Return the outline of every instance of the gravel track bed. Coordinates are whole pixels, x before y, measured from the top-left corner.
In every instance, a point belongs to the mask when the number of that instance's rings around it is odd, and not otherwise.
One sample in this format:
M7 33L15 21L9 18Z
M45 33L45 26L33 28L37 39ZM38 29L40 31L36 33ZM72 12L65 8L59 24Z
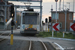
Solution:
M44 50L43 46L42 46L41 42L37 41L33 41L32 44L32 50Z
M10 45L10 40L5 40L1 42L0 43L0 50L28 50L29 49L30 41L22 40L13 40L13 45ZM31 41L31 50L45 50L44 46L43 45L40 41ZM44 42L44 43L48 49L48 50L52 50L49 42Z
M44 42L44 43L46 46L48 50L54 50L49 42Z

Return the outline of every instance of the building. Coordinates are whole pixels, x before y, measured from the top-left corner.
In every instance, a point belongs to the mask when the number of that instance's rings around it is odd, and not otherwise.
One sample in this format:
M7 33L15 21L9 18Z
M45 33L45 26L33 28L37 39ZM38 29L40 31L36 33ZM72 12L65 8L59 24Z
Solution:
M0 6L0 29L5 29L5 24L10 18L10 8L5 6ZM2 0L0 1L0 5L8 5L13 3L4 2L3 0ZM6 10L6 11L5 12L5 10Z
M57 23L59 23L60 24L60 31L65 31L66 30L66 31L70 31L70 23L73 23L73 12L67 10L67 11L57 11ZM52 21L51 21L52 23L56 23L56 11L51 11ZM66 24L65 24L65 19L66 19ZM65 25L67 26L65 27ZM66 18L65 18L66 15ZM65 29L66 28L66 29Z
M73 20L73 23L75 23L75 20Z
M5 16L5 12L4 14L5 7L4 6L0 6L0 29L4 29L5 23L5 17L4 19ZM4 4L6 3L1 0L0 3L0 5L6 5Z
M4 11L4 9L5 11L4 6L0 6L0 22L3 22L4 20L4 15L5 15ZM0 2L0 5L4 5L5 3L4 2Z

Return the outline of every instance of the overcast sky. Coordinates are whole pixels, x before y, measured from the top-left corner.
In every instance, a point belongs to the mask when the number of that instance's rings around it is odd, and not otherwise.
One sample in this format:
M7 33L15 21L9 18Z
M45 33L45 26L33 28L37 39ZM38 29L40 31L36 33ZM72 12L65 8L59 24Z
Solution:
M51 9L51 4L54 11L56 10L56 4L55 0L43 0L42 7L43 5L42 15L42 19L44 22L45 18L49 18L48 17L52 15L50 14L51 12L50 13ZM64 0L64 5L66 5L66 7L64 7L64 8L68 9L66 8L69 8L69 4L66 3L69 2L70 4L70 11L73 11L73 0ZM63 0L61 0L61 6L61 10L63 10L63 4ZM24 3L20 2L18 3L14 2L14 4L15 4L18 5L16 4L24 5ZM57 5L57 10L59 10L59 2L60 0L58 0ZM34 3L33 5L38 5L38 3ZM75 2L75 0L74 0L74 4ZM75 7L75 3L74 6ZM75 14L74 15L75 17ZM75 19L75 18L74 17L74 19ZM74 8L74 9L75 9L75 8Z
M43 0L43 21L45 19L46 16L48 18L49 16L52 16L50 15L50 11L51 11L51 4L53 6L53 10L55 11L56 10L56 3L55 0ZM66 7L64 7L64 8L69 8L69 4L67 4L67 2L70 2L70 11L73 11L73 0L64 0L64 5L66 5ZM63 10L63 0L61 0L61 10ZM57 2L57 10L59 10L59 2L60 0L58 0L58 2ZM75 4L74 4L74 9L75 9ZM74 0L74 3L75 3L75 0ZM75 13L74 13L74 16L75 16ZM75 20L75 17L74 20ZM74 12L75 12L75 11Z

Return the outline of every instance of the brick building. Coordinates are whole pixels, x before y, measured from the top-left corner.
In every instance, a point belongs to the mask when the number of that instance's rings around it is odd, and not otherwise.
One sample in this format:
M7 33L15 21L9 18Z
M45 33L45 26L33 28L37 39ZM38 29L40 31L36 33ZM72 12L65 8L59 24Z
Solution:
M65 31L65 13L66 15L66 31L69 31L70 29L70 23L73 23L73 12L69 11L57 11L57 23L60 23L60 31ZM56 11L51 11L52 21L50 22L55 23L56 23Z

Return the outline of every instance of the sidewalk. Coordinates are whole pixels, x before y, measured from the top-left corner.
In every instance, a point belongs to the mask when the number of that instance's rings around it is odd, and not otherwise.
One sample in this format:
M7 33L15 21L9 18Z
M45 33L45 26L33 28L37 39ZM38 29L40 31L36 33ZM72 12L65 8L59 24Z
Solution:
M75 41L75 39L71 39L63 38L52 37L48 37L46 38L54 39L65 40L71 41Z

